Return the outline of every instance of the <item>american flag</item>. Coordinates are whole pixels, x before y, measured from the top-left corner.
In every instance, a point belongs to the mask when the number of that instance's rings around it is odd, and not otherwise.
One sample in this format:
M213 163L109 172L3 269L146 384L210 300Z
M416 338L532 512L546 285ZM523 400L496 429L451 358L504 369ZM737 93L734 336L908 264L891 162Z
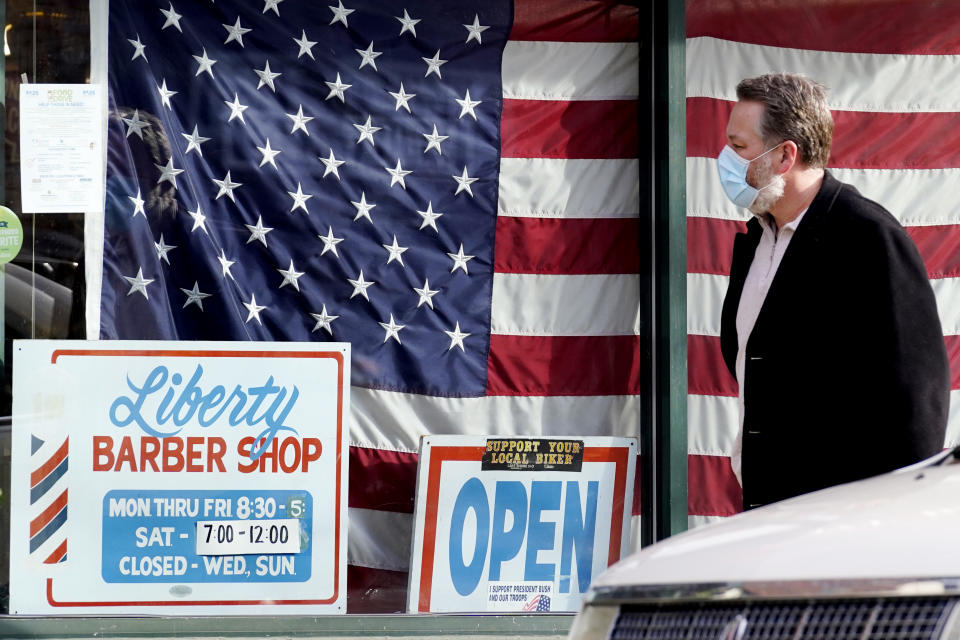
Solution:
M960 132L956 121L960 105L960 86L956 81L960 48L960 4L907 0L844 1L687 0L688 393L690 519L694 525L740 511L740 491L728 461L737 427L737 388L722 362L719 343L720 309L727 284L734 234L743 229L748 213L729 204L720 187L714 160L725 143L724 131L739 79L777 71L801 72L827 85L835 124L834 144L828 167L839 180L854 184L864 195L880 203L902 222L920 250L937 298L953 375L953 390L946 445L960 444L960 413L955 409L960 380L960 219L956 195L960 190ZM856 274L837 274L848 278L856 287ZM869 455L870 442L864 442L865 455Z
M508 435L635 435L639 434L637 72L638 11L633 7L590 1L410 2L280 0L197 2L110 1L108 32L109 127L102 283L91 287L91 324L102 339L348 340L353 346L350 473L349 606L351 611L400 611L404 606L419 435L441 433Z
M523 606L522 611L527 612L550 612L551 600L549 596L542 594L538 594Z

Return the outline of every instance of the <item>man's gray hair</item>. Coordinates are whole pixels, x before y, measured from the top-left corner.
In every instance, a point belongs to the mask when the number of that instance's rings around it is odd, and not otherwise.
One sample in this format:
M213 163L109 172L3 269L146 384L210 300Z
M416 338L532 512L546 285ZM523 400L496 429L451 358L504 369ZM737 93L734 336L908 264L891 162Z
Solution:
M789 140L797 143L801 163L813 168L825 167L830 153L834 123L826 101L826 87L800 74L776 73L742 80L736 88L738 100L759 102L765 106L758 133L767 147Z

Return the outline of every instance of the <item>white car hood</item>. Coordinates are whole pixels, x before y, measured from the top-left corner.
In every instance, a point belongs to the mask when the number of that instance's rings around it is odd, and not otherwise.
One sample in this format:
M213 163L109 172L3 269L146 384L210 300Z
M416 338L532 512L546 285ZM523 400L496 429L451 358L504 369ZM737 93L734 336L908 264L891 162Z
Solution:
M960 464L930 465L950 454L942 454L928 461L890 474L813 493L739 515L665 540L613 565L593 582L595 587L796 580L818 580L866 578L960 577Z

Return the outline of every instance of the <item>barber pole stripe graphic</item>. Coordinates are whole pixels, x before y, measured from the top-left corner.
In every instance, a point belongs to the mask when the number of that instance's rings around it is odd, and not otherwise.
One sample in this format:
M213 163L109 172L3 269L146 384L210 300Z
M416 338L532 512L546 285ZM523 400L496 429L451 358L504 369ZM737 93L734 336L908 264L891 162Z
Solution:
M64 532L60 531L67 519L68 493L63 479L68 467L69 438L65 439L61 445L51 454L51 447L35 436L32 439L31 455L39 465L32 471L30 479L31 484L30 501L35 507L43 510L31 520L29 529L30 541L30 553L34 553L50 539L59 536L60 542L44 561L45 564L54 564L65 561L67 556L67 541Z

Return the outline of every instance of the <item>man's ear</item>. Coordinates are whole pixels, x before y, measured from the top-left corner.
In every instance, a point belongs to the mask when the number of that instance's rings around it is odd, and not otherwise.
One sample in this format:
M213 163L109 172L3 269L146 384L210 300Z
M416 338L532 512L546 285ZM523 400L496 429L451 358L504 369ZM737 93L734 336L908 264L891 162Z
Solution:
M773 153L779 154L775 158L775 169L778 174L784 174L800 162L798 145L792 140L788 140L781 144L781 149Z

